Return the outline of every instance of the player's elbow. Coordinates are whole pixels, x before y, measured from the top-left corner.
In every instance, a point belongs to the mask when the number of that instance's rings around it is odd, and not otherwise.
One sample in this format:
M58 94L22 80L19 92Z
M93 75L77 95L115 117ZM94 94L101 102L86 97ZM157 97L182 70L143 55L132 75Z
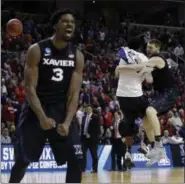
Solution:
M146 78L146 82L150 84L153 83L153 78Z
M151 74L147 73L144 74L144 79L146 82L151 84L152 82L153 84L153 78Z

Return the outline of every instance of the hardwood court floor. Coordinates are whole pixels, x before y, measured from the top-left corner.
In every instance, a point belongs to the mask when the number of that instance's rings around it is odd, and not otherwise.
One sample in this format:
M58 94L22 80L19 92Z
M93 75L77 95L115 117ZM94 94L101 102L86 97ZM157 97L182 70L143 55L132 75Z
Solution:
M131 171L127 172L116 172L100 171L100 172L96 174L92 174L87 172L83 174L83 183L143 183L141 184L147 183L145 184L154 183L173 183L175 184L184 183L184 169L182 168L172 168L168 169L135 169ZM22 181L22 183L64 183L66 173L64 172L37 172L35 173L27 173ZM9 174L3 174L2 172L1 177L1 183L7 183L9 178Z

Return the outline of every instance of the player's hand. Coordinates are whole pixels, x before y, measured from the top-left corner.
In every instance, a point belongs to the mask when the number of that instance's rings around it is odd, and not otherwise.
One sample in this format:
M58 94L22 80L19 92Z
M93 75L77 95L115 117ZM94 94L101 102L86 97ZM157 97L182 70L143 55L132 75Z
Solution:
M62 136L68 136L69 132L69 128L70 124L66 122L65 122L61 124L58 124L57 129L58 134Z
M40 124L43 130L48 130L56 127L56 123L54 119L50 118L44 118L40 120Z
M141 76L146 73L151 73L154 69L155 68L149 67L144 67L139 73Z
M86 138L90 138L90 136L87 132Z

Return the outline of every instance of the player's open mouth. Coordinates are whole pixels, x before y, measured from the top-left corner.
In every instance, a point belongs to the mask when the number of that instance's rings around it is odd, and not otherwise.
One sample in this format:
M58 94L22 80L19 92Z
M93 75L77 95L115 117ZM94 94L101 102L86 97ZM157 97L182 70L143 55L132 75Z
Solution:
M73 30L71 29L67 29L66 32L67 34L71 34Z

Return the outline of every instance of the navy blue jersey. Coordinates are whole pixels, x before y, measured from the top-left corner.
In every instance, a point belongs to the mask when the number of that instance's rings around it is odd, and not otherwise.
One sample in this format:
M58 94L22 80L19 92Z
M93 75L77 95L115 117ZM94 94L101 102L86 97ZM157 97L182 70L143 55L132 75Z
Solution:
M160 69L156 68L155 69L152 73L153 79L153 86L156 91L163 91L167 89L174 88L176 83L175 80L175 79L171 70L170 69L166 60L161 54L156 54L151 57L153 57L157 56L162 58L165 62L165 64L164 68Z
M42 104L58 103L58 102L67 100L67 95L70 84L71 78L76 65L76 48L73 44L69 43L64 49L57 49L53 44L51 39L47 39L38 43L41 53L41 57L39 65L39 70L38 83L36 91L39 98Z

